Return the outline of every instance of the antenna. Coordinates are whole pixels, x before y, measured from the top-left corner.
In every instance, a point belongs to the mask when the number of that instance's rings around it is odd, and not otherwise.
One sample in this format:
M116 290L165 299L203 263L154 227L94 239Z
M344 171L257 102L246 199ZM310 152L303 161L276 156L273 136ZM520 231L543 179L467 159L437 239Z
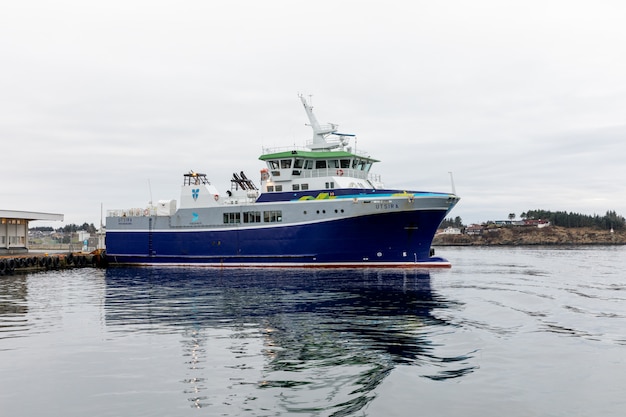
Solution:
M451 172L449 172L451 184L452 192L455 196L456 195L455 184L454 185L453 173Z
M152 206L153 201L152 197L152 193L150 179L148 179L148 183L150 198L149 205Z

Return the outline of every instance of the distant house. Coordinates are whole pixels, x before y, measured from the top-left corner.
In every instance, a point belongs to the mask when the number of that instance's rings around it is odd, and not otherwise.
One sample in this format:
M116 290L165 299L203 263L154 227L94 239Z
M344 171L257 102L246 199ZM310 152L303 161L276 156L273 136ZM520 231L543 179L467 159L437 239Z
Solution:
M88 240L91 236L89 232L80 230L82 231L80 231L77 232L77 237L78 241L82 242L83 241Z
M447 227L447 228L443 230L442 234L453 235L459 235L461 234L461 230L458 228L451 227Z
M465 232L468 235L482 235L484 228L482 225L475 224L469 225L471 226L466 227Z
M525 225L524 220L497 220L493 222L496 223L494 224L501 226L521 226Z
M546 220L537 219L539 220L531 219L526 219L528 220L524 220L524 225L527 226L532 226L540 228L546 227L550 226L550 222Z

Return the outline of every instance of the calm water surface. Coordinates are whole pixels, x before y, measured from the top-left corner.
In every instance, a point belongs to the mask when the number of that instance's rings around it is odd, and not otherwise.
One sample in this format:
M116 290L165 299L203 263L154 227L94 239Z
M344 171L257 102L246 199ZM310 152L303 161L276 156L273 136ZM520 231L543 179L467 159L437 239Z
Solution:
M2 416L418 416L624 416L626 400L626 247L598 247L590 248L442 248L437 252L454 262L451 270L330 270L82 269L0 277L0 411Z

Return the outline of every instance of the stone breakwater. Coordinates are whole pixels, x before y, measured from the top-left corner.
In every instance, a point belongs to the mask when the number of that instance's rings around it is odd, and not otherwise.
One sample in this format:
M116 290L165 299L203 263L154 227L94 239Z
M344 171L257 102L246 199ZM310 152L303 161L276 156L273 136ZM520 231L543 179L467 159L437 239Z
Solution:
M616 231L602 230L590 228L569 228L553 226L543 228L529 227L509 227L493 227L484 229L480 235L465 235L437 234L433 241L433 246L474 246L496 246L500 245L507 246L539 245L626 245L626 231Z

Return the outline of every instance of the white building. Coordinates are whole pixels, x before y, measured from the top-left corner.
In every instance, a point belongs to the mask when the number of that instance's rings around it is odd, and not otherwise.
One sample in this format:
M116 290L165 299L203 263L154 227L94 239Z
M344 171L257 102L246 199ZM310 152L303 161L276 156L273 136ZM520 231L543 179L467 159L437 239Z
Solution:
M63 221L65 217L61 214L46 213L9 210L0 210L0 254L8 254L23 253L28 251L28 236L29 222L38 220L53 221Z

